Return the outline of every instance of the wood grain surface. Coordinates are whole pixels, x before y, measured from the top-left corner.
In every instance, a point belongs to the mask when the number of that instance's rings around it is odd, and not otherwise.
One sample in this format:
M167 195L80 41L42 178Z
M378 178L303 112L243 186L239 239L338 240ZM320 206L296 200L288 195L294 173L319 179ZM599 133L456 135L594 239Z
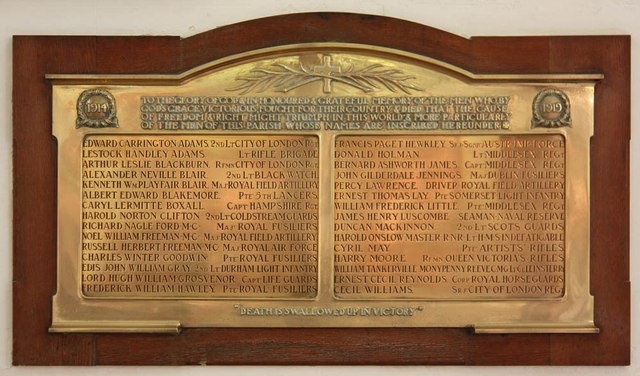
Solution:
M15 36L13 46L13 134L14 192L13 241L14 245L13 284L13 362L17 365L102 365L259 364L452 364L503 365L630 364L629 205L630 69L630 40L629 36L565 37L482 37L467 39L423 25L386 17L333 13L305 13L265 18L223 27L185 39L177 37ZM47 330L51 322L51 299L56 289L56 143L51 134L51 86L43 76L52 73L177 73L225 56L260 48L304 42L339 42L360 43L400 49L444 61L476 73L604 73L605 77L596 87L595 132L591 145L591 289L595 299L595 318L600 334L542 334L476 335L462 328L276 329L185 329L180 335L124 334L49 334Z

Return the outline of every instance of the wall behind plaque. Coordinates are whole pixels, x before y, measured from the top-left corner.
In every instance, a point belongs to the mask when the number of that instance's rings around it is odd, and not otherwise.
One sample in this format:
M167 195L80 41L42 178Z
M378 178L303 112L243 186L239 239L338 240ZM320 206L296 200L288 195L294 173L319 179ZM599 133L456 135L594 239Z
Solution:
M52 2L33 0L0 0L0 204L0 301L11 301L11 70L11 35L56 35L173 35L188 36L223 25L266 16L293 12L338 11L375 14L410 20L468 37L475 35L565 35L588 34L632 34L632 96L640 91L640 83L635 72L640 72L640 49L635 41L640 37L640 2L633 0L569 0L561 2L554 0L523 1L487 0L470 1L466 0L308 0L303 2L294 0L235 0L231 1L189 0L180 2L173 0L114 0L99 2L88 2L80 0L63 0ZM329 374L357 376L394 374L403 375L510 375L514 374L595 375L640 375L640 362L635 351L640 337L638 325L632 325L632 367L599 368L487 367L478 368L452 367L368 367L364 368L322 367L267 367L149 368L131 367L117 370L118 374L155 375L210 375L212 371L219 375L320 375ZM0 309L0 375L37 375L45 372L50 375L107 375L115 371L111 366L91 369L59 367L45 370L38 367L11 368L11 304L1 304ZM640 143L636 137L631 144L631 250L637 249L640 244L640 203L637 196L640 185ZM631 252L632 317L639 317L640 265L636 252ZM640 112L637 106L632 106L632 135L637 128Z

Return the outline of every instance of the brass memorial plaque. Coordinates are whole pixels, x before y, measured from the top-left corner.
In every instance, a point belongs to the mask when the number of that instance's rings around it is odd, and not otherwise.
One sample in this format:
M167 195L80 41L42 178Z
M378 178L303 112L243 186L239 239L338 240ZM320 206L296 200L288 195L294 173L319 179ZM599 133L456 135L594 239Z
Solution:
M471 327L478 332L594 332L593 299L589 292L589 141L593 131L594 86L601 75L475 75L448 64L400 51L363 45L325 43L284 46L226 58L178 75L49 75L53 85L53 131L58 143L58 290L54 297L52 332L108 331L173 332L185 327Z

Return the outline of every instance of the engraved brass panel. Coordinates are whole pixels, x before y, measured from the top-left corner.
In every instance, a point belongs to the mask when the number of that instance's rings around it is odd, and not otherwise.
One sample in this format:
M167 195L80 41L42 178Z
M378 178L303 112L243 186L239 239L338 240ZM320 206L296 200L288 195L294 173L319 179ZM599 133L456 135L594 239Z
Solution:
M317 291L317 235L318 163L317 140L314 136L122 136L86 136L83 143L82 236L82 286L85 297L125 297L148 298L154 297L247 298L313 298Z
M589 140L593 131L594 86L600 75L477 75L425 57L378 47L336 43L285 46L229 57L175 76L69 76L53 75L53 132L58 141L58 289L54 298L52 331L114 331L175 332L181 327L474 327L479 332L594 332L593 299L589 293Z
M340 136L336 140L335 179L335 293L338 298L385 299L499 299L560 298L564 292L564 174L565 168L564 141L561 135L492 136Z

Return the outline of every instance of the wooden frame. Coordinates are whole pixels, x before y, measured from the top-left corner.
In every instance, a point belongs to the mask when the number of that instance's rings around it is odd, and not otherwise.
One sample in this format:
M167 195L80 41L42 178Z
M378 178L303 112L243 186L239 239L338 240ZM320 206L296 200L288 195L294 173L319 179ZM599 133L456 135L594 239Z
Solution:
M17 365L90 365L125 364L129 365L222 364L517 364L521 365L630 364L629 204L630 70L630 38L626 36L554 37L479 37L466 39L422 25L385 17L332 13L311 13L272 17L231 25L188 38L170 37L14 36L13 111L14 156L14 219L13 362ZM51 135L51 87L44 74L177 73L234 53L286 44L327 41L377 45L420 54L452 64L475 73L603 73L605 77L596 87L595 132L591 146L591 290L596 302L595 318L600 334L536 334L476 335L461 328L285 329L186 329L177 336L149 334L50 334L46 331L51 323L51 300L56 286L56 144Z

